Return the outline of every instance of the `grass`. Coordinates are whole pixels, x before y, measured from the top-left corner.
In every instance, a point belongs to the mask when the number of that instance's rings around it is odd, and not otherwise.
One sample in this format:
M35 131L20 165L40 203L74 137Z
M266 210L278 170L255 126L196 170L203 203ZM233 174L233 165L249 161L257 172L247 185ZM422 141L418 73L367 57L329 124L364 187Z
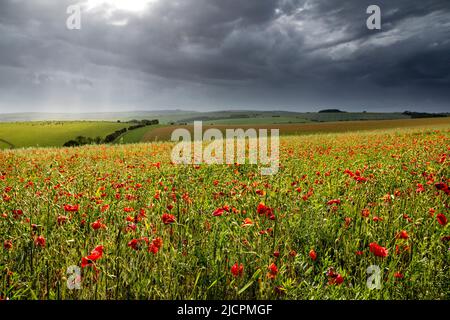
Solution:
M254 165L192 165L178 166L171 164L172 143L157 143L0 151L0 189L4 191L0 203L0 240L4 247L0 256L0 297L12 299L450 299L449 227L438 214L449 216L448 195L436 188L437 183L448 183L450 178L448 155L450 144L450 125L442 126L436 131L434 122L427 128L399 129L382 131L335 133L281 137L280 170L277 175L261 177L259 167ZM382 289L367 289L367 268L372 265L380 266ZM66 283L73 274L66 271L71 266L79 267L82 275L80 290L69 290ZM370 244L376 243L387 250L385 258L374 255ZM90 254L100 244L104 250Z
M68 122L26 122L4 123L0 123L0 138L19 148L22 147L52 147L61 146L66 142L80 135L94 138L98 136L103 138L116 130L129 126L128 124L112 122L94 121L70 121ZM6 143L0 140L0 148L4 148L9 147Z

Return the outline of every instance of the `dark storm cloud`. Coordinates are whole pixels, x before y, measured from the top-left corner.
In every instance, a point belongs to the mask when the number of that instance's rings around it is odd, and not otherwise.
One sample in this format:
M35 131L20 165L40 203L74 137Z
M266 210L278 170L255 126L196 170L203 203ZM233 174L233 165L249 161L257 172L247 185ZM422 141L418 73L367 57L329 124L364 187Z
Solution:
M108 5L109 1L94 7L83 6L81 31L66 30L66 9L74 1L60 0L1 0L0 8L0 111L30 110L71 111L82 110L157 109L166 108L205 109L250 108L270 109L313 110L322 107L341 107L348 110L415 110L445 111L449 109L450 65L450 7L447 0L400 1L252 0L153 0L144 11L121 10ZM382 13L382 31L367 30L366 25L366 8L372 4L380 5Z

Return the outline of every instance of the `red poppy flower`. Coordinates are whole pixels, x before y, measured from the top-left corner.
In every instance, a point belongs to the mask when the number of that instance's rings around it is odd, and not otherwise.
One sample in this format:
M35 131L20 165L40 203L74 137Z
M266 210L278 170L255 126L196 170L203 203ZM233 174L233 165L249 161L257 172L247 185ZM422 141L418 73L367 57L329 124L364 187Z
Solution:
M4 247L4 249L8 250L12 249L13 245L12 246L12 241L10 240L5 240L3 245Z
M441 190L444 191L449 189L448 185L442 182L438 182L440 183L436 183L435 186L437 190Z
M442 225L443 226L445 226L446 225L448 221L445 215L441 213L437 215L437 217L438 223Z
M265 213L267 209L267 208L263 203L259 203L257 207L257 213L263 215L261 214L265 214Z
M132 240L128 242L127 246L128 246L133 249L136 250L140 249L139 248L139 240L137 239L132 239Z
M45 247L46 241L44 237L42 236L38 236L35 240L34 242L36 246Z
M257 209L257 213L261 215L265 215L271 220L275 220L275 217L273 209L269 207L264 205L263 203L259 203Z
M103 219L99 219L97 220L91 224L91 227L95 230L101 229L102 228L106 228L106 225L101 222L102 220Z
M364 217L368 217L370 214L370 210L366 208L362 210L361 215Z
M64 204L64 210L67 212L78 212L79 208L79 204L75 205L66 204L65 206Z
M399 272L395 272L394 277L398 279L401 279L405 276L403 274Z
M244 269L243 264L241 264L235 263L231 268L231 272L235 277L242 276L243 274Z
M242 225L242 227L246 227L251 226L253 225L253 221L249 218L245 218L247 219L244 219L244 221Z
M152 240L152 244L156 246L159 250L161 248L163 244L163 240L159 237L156 238Z
M331 285L339 285L343 283L344 282L344 278L338 273L337 274L332 266L328 271L327 273L328 279L328 284Z
M408 231L403 230L399 233L398 233L396 237L398 238L396 239L408 239L409 237L408 233L406 232Z
M269 271L267 274L267 277L270 279L274 279L278 273L278 269L276 265L273 263L268 267Z
M133 232L137 229L137 225L134 223L130 223L126 226L125 231L125 233L132 232Z
M309 256L314 262L317 258L317 254L312 248L309 253Z
M383 258L388 256L388 250L385 248L381 246L374 242L369 244L370 251L376 256L378 257L382 257Z
M421 193L425 191L424 186L421 184L417 184L416 194L417 193Z
M158 253L159 249L161 248L163 244L163 240L161 238L157 237L158 238L153 239L151 243L148 248L148 252L150 252L154 254Z
M100 246L95 247L88 256L82 258L82 262L81 264L82 268L84 268L91 265L102 257L104 248L102 245L98 245Z
M23 211L21 209L17 209L12 211L13 213L14 218L17 219L21 216L23 215Z
M175 216L171 214L165 213L162 216L162 220L165 225L173 223L176 221Z
M267 193L263 190L258 189L254 192L257 192L255 193L261 196L263 196Z
M334 278L334 283L338 285L342 284L344 281L344 279L339 273L335 279Z
M153 253L155 255L158 253L159 249L159 248L152 243L153 244L150 244L148 251L149 252Z
M213 212L213 216L221 216L224 212L225 210L223 208L219 208L217 209Z
M327 203L328 205L339 204L341 203L341 200L339 199L331 199L333 200L329 200Z

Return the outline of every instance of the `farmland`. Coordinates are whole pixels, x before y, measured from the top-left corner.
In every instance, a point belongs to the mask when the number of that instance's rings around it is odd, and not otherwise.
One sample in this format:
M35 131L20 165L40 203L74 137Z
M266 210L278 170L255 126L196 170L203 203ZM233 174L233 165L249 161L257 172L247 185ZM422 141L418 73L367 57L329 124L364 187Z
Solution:
M332 133L309 132L281 137L279 173L272 176L261 176L257 165L172 165L170 155L173 145L169 142L88 146L76 148L44 148L0 151L0 237L2 248L0 259L0 298L11 299L450 299L449 216L449 173L450 124L427 119L428 125L419 122L409 128L391 129L378 126L378 130ZM367 288L368 266L377 266L380 271L380 290ZM69 267L81 269L80 289L70 290L67 285ZM359 129L371 128L371 123L367 121Z
M397 128L444 128L450 126L450 117L445 118L425 119L379 120L355 121L333 122L316 123L268 124L263 124L259 123L253 124L248 123L244 124L234 124L222 125L218 124L212 125L204 125L203 129L217 128L223 132L227 129L241 128L245 130L250 128L273 129L279 129L281 135L305 135L325 133L353 132L357 131L390 129ZM140 138L141 140L133 142L146 141L167 141L171 139L171 133L178 128L184 128L193 133L193 125L175 125L173 126L161 126L158 128L149 128Z
M450 124L450 117L422 119L411 119L401 114L393 113L297 113L275 112L229 112L199 113L194 118L194 113L188 114L179 112L171 114L164 114L158 119L161 124L148 126L129 131L120 135L112 143L121 144L170 140L172 131L177 128L187 128L192 131L192 119L203 120L204 129L217 128L223 131L230 128L268 128L279 128L282 135L304 135L320 133L331 133L394 128L423 127L432 127L439 128ZM0 122L0 149L36 147L60 147L70 140L80 136L94 139L98 137L103 138L117 130L129 127L139 121L127 122L123 119L119 121L55 121ZM152 113L134 113L120 115L129 118L132 114L141 119L143 115L158 116ZM105 113L95 116L109 118L114 115ZM182 125L178 123L168 124L169 119L181 121ZM364 120L351 120L353 119L366 119Z
M92 138L100 137L103 138L116 130L121 129L128 126L122 123L99 121L46 121L44 122L26 122L0 123L0 140L0 148L7 148L11 146L18 148L23 147L50 147L63 146L64 143L78 136L84 136Z

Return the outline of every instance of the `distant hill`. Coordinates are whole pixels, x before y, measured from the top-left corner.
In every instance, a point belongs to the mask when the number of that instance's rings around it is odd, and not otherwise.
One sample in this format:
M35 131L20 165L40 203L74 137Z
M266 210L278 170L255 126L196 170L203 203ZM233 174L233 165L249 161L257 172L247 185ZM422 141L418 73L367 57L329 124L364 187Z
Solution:
M247 110L215 111L205 112L182 110L165 110L143 111L117 112L69 113L42 113L38 112L20 113L12 113L0 114L0 122L19 122L42 121L97 121L124 122L134 120L138 121L145 119L158 119L161 125L169 124L170 125L188 123L195 121L202 121L208 124L252 124L250 123L263 124L302 123L315 122L346 121L371 120L387 120L436 117L447 116L443 114L432 114L409 112L399 113L355 112L348 112L337 109L325 109L318 112L267 111Z
M141 120L144 119L152 119L168 117L175 115L190 115L196 112L191 111L172 110L157 110L153 111L140 111L118 112L108 112L76 113L60 113L38 112L8 113L0 114L0 122L16 122L39 121L75 121L79 120L94 121L129 121L135 119Z

